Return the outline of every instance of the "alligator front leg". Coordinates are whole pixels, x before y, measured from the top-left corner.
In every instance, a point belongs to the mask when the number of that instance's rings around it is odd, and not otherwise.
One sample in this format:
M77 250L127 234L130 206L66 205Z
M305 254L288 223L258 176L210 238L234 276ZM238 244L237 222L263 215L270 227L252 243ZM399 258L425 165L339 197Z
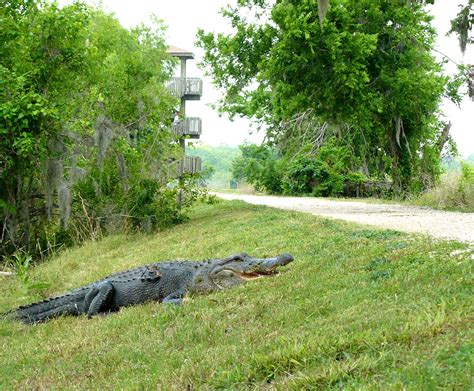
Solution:
M185 290L178 290L167 296L162 300L162 303L170 304L181 305L186 292Z
M114 293L114 287L109 281L105 281L94 287L86 294L85 300L84 311L87 312L88 318L90 318L95 315L105 310L109 309L111 301L113 297Z

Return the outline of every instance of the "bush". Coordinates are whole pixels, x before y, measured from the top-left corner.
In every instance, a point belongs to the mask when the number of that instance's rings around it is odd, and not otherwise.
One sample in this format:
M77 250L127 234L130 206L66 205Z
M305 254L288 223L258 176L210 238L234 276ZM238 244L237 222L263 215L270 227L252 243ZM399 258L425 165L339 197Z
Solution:
M283 187L286 194L298 195L305 194L311 194L315 196L337 196L343 193L347 176L336 170L326 162L315 156L300 156L288 165L283 182Z
M259 146L251 144L246 144L239 146L242 152L242 156L234 160L232 164L232 173L234 178L238 181L244 180L248 183L254 186L255 190L260 191L266 191L272 194L280 194L282 191L282 180L284 163L279 157L277 152L266 145Z
M458 187L458 191L465 207L465 208L469 209L474 210L474 164L466 162L461 162L461 174L459 180Z
M303 195L308 194L316 196L341 196L349 191L354 194L359 192L350 188L355 186L362 189L369 178L361 173L351 171L350 166L352 164L350 151L344 147L337 146L329 142L314 152L306 152L303 147L301 154L291 158L289 157L281 158L277 150L265 144L261 146L249 144L240 146L243 155L233 161L233 176L238 180L245 180L258 191L265 191L271 194Z

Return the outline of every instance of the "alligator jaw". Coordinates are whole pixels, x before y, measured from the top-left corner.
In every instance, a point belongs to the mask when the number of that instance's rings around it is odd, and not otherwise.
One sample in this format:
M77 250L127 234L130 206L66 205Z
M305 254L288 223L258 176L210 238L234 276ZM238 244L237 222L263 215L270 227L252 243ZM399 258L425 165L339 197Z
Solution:
M278 269L293 261L293 257L289 254L282 254L273 258L254 258L245 253L240 253L221 260L216 260L215 265L211 265L210 270L206 269L197 274L193 281L192 290L198 292L211 291L217 289L224 289L239 285L248 281L266 277L270 277L278 274Z
M278 271L273 269L264 271L260 271L248 272L248 273L235 270L231 269L224 269L230 271L239 277L245 280L252 280L270 276L274 276L280 273Z

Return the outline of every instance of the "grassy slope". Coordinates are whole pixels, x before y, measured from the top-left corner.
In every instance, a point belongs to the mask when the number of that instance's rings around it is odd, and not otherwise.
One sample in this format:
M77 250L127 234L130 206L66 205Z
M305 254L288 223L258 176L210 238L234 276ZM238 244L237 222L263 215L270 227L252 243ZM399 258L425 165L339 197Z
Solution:
M471 385L473 347L472 340L472 265L468 253L449 257L451 251L465 247L455 242L433 242L429 239L321 219L313 216L235 202L199 206L190 222L152 236L115 236L68 251L33 270L32 280L52 284L43 294L54 294L101 277L111 272L161 259L219 257L244 250L256 256L272 256L287 250L297 258L280 276L252 282L237 288L191 299L181 307L150 304L128 308L106 318L58 318L46 324L27 326L4 320L0 321L0 389L19 388L98 388L117 389L140 388L185 389L189 384L198 389L245 388L319 389L327 387L432 389L436 387L468 389ZM0 311L40 297L23 291L16 278L0 281Z

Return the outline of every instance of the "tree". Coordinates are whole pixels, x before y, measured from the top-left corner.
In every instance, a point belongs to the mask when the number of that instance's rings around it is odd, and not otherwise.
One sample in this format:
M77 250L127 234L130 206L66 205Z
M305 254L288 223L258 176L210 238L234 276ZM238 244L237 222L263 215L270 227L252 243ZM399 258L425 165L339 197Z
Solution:
M20 249L40 255L54 247L95 236L99 232L126 225L140 229L149 229L175 223L183 218L186 209L179 209L176 199L177 189L167 186L178 174L169 164L178 158L180 149L171 131L171 117L177 101L165 87L166 80L171 76L174 60L167 55L162 26L158 23L153 27L140 26L130 30L123 28L113 16L79 2L61 8L56 3L28 0L9 0L0 7L0 19L2 23L0 53L0 231L2 236L0 255L7 255Z
M440 155L437 146L444 125L438 118L438 107L443 94L447 94L448 79L441 74L441 66L431 54L436 33L430 24L431 18L419 2L352 0L333 0L322 25L314 2L281 0L270 6L266 1L240 1L237 7L225 9L224 13L234 28L234 34L227 35L199 32L199 45L205 50L204 65L213 76L215 83L225 94L219 103L220 110L233 114L252 117L267 124L269 129L268 140L276 141L287 126L282 126L310 110L315 121L327 125L326 140L332 139L351 148L353 155L360 163L359 169L369 176L382 178L389 174L397 192L418 191L434 182L439 172ZM252 11L258 23L248 20L245 15ZM455 97L456 89L452 87L450 94Z
M472 31L474 24L474 0L469 0L467 6L459 5L460 9L461 8L456 18L451 21L451 29L449 33L455 32L458 36L459 40L459 44L462 52L464 53L466 49L468 43L473 43L474 41L473 37L469 35Z
M245 180L248 183L254 186L257 191L266 191L275 194L281 193L282 189L282 165L277 152L265 145L259 146L252 144L244 144L239 147L241 151L241 156L235 158L232 164L232 170L233 178L239 181Z
M458 5L461 9L455 19L451 20L451 29L448 33L457 33L461 50L464 53L466 49L467 43L472 43L474 38L469 37L469 33L472 29L474 24L474 0L468 0L468 4L464 6L462 4ZM317 0L320 20L321 26L325 18L330 2L329 0ZM421 3L434 4L435 0L418 0ZM408 4L416 0L407 0Z

